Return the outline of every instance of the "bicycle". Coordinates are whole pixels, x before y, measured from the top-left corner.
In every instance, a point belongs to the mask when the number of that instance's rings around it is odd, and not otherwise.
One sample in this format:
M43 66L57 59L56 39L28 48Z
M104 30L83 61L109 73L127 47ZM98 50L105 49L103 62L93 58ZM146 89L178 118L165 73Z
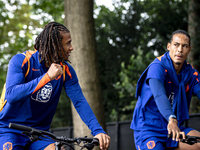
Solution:
M29 139L33 142L42 139L39 137L43 137L48 139L51 140L55 141L55 150L61 150L64 146L64 148L69 147L71 148L69 149L75 150L73 146L76 145L80 147L81 148L80 150L84 149L85 148L88 150L92 150L94 147L99 145L99 141L97 138L93 138L83 137L69 138L65 136L57 136L54 134L50 132L45 131L36 129L34 128L22 125L13 123L10 123L9 126L9 128L20 130L22 131L22 134L24 134L29 137Z
M186 135L186 137L184 140L182 135L181 134L179 137L181 142L186 143L190 145L192 145L196 143L200 143L200 137L194 136L192 136ZM172 134L168 134L168 138L172 138Z

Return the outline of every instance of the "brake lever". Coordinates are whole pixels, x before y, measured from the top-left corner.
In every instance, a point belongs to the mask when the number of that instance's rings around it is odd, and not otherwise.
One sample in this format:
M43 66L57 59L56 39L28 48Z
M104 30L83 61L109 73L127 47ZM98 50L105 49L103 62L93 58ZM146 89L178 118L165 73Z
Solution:
M33 142L34 142L38 140L42 140L42 139L38 137L42 136L42 134L38 134L40 133L34 131L34 130L31 131L30 132L26 131L22 132L22 134L24 134L29 137L29 139Z
M188 137L187 135L186 139L181 139L181 142L186 143L190 145L192 145L196 143L197 143L197 139L195 137L191 136Z

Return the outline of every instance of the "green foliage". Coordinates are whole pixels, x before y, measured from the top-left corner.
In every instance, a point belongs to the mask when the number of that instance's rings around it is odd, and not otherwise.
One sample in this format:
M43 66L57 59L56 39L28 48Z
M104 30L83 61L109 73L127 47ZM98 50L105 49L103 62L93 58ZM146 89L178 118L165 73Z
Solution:
M97 35L96 39L97 43L98 56L100 72L101 85L103 90L103 94L106 116L110 116L112 109L119 109L120 105L117 105L118 101L119 101L118 92L113 85L118 81L120 77L118 75L121 69L121 64L123 61L126 66L132 53L137 55L137 49L139 46L140 40L142 36L141 32L136 28L141 18L140 14L142 10L139 6L132 9L139 11L136 13L132 13L128 10L121 4L116 6L114 11L110 11L109 9L101 5L99 14L95 20L96 35ZM125 14L121 12L126 11L130 12L130 13ZM114 120L111 118L107 118L106 117L107 121Z
M35 2L33 5L35 11L35 14L42 16L42 22L43 20L45 25L46 24L50 21L55 21L63 24L64 20L65 19L61 17L64 16L64 0L36 0L36 4ZM47 14L49 15L49 19L47 18ZM51 18L52 16L52 20Z
M0 90L1 92L5 81L6 71L7 65L6 67L7 62L6 64L7 60L5 58L5 56L3 52L3 48L2 44L6 42L7 40L7 32L5 32L6 27L4 25L6 21L9 17L7 13L8 11L5 7L5 3L4 5L3 1L0 1L0 38L1 36L0 41L0 73L1 71L0 76L0 85L3 85L0 88Z
M17 1L13 1L13 3L12 4L9 0L7 3L12 9L13 10L8 10L4 2L1 1L0 4L0 18L1 22L0 23L0 37L1 35L0 42L0 73L1 71L0 78L0 83L2 86L4 82L5 82L8 63L11 57L17 53L18 53L22 52L26 50L33 49L33 44L30 40L34 34L30 27L32 28L39 27L40 24L36 21L35 20L30 18L31 12L31 6L27 4L22 4ZM2 87L1 85L0 89L2 91Z
M147 17L148 18L144 20L144 24L148 25L150 27L145 29L148 36L146 37L148 38L146 42L148 43L150 38L154 41L152 47L151 45L149 49L158 51L159 55L163 54L165 52L166 46L172 32L178 29L188 30L188 0L180 0L182 1L174 0L157 0L159 1L151 0L144 0L143 2L145 9L144 7Z
M193 96L192 99L192 101L190 105L189 113L191 114L200 113L200 102L197 96Z
M117 113L118 113L120 122L121 121L126 120L131 120L132 118L132 113L134 109L136 102L135 93L136 89L137 81L141 74L146 68L146 66L150 63L152 59L149 53L144 54L139 48L138 51L138 55L136 56L133 54L130 58L129 63L126 67L123 61L121 64L121 70L119 74L120 80L121 81L116 82L115 87L118 91L119 97L120 100L119 100L118 104L120 107L117 112L113 110L112 111L112 116L114 112Z

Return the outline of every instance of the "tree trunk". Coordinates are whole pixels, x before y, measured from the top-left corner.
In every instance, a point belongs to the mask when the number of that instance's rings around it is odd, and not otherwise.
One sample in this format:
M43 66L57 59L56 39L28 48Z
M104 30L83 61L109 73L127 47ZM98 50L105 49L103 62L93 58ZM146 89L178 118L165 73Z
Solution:
M97 57L95 37L94 23L93 12L93 0L65 0L65 25L70 31L72 39L72 45L74 49L71 54L70 59L72 65L76 71L79 81L80 85L85 96L94 113L102 127L105 129L104 113L103 108L103 102L101 94L101 90L100 85L97 62ZM91 136L91 132L88 128L82 121L76 111L72 105L73 124L74 128L74 137L87 136Z
M190 0L189 2L188 25L188 31L191 37L191 45L192 49L190 54L189 55L188 60L194 67L196 69L199 71L200 71L200 34L200 29L199 25L200 21L200 1L198 0ZM192 99L190 110L190 114L191 113L199 112L198 107L198 100L193 98Z
M191 38L191 44L190 42L192 49L194 44L194 43L192 39L193 39L194 36L195 38L195 29L194 22L195 24L194 18L195 20L195 15L194 8L195 0L190 0L189 3L188 19L188 33L190 34ZM194 54L193 50L192 50L188 57L188 61L193 65L193 54Z

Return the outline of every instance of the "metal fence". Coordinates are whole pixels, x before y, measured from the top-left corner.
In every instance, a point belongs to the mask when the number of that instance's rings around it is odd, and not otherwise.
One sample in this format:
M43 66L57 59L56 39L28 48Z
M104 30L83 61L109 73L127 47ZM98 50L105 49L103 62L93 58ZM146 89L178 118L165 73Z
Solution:
M107 123L106 126L108 135L111 137L111 141L110 145L109 150L136 150L133 138L133 130L130 129L130 125L131 121L124 121L122 122L117 122ZM190 115L190 119L186 121L184 126L193 128L199 131L200 131L200 114L192 114L194 115ZM51 129L51 132L59 136L63 135L69 137L73 137L73 127L64 127L62 128L55 128Z

